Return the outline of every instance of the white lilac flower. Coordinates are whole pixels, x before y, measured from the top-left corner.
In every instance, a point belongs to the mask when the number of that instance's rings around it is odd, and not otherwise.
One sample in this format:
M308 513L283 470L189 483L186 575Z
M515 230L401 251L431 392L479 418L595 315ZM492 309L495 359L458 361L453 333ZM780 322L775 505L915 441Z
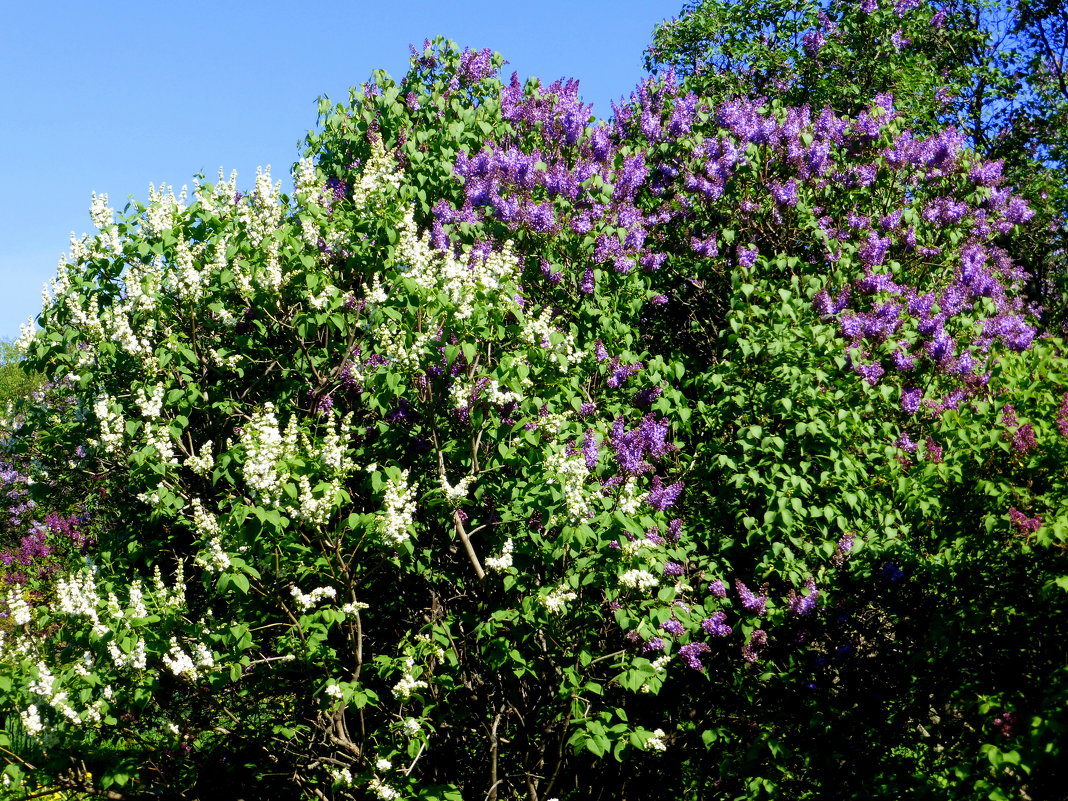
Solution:
M387 784L383 783L376 777L373 777L368 786L377 797L383 801L394 801L400 797L399 791Z
M625 572L618 577L621 585L633 589L649 589L657 586L659 582L655 576L646 570L632 569Z
M120 407L116 410L117 404L114 398L110 396L102 396L97 398L93 408L100 425L100 441L105 451L113 454L122 445L125 432L125 421Z
M16 625L24 625L29 623L33 617L29 606L20 593L13 590L8 593L7 604L11 618Z
M562 586L551 589L547 594L539 596L539 600L549 612L556 614L562 613L565 610L567 602L576 599L578 594Z
M28 708L20 713L22 724L28 735L36 737L44 731L44 726L41 720L37 706L32 703Z
M585 483L589 472L583 455L580 451L570 455L559 451L553 451L545 458L546 484L560 483L568 513L569 522L577 523L587 519L593 515L593 496L585 490Z
M355 182L352 188L352 200L357 209L368 209L373 211L382 207L385 197L398 191L401 184L401 173L393 159L386 152L380 138L376 137L371 141L371 156L364 165L359 180Z
M352 602L344 604L341 608L341 611L345 614L351 616L358 614L361 611L369 608L368 604L360 602Z
M474 480L474 476L466 476L459 481L455 486L450 485L446 477L443 473L440 477L440 485L446 499L451 506L458 507L463 500L467 497L470 485Z
M503 571L513 566L513 555L514 545L513 540L509 539L505 543L499 556L486 558L486 569L492 571Z
M387 486L383 503L383 511L377 516L377 523L380 534L387 545L396 546L406 541L414 524L414 517L416 509L415 501L417 484L409 486L407 482L409 471L405 469L397 479L391 479Z
M332 682L327 684L324 690L326 695L337 700L342 700L344 692L342 686Z
M191 679L195 680L198 675L196 664L191 656L183 650L178 643L176 637L171 637L171 647L168 653L163 656L162 660L175 676L181 677L185 676Z
M391 761L385 758L379 758L375 764L376 770L384 772L390 771L392 769L392 765Z
M343 788L348 788L353 786L354 780L350 770L346 768L335 768L329 767L325 768L333 783Z
M525 324L521 334L522 340L531 346L539 348L550 354L560 355L564 359L558 364L560 372L566 372L569 366L582 358L583 354L576 346L574 334L561 332L552 325L552 308L545 308L537 318L530 317L525 320ZM554 335L558 340L554 345L553 341Z
M327 586L317 588L306 594L301 591L298 587L294 586L290 592L298 607L303 611L310 609L320 602L325 598L336 598L336 590L332 587Z
M213 447L212 441L208 440L201 448L198 454L193 454L186 459L185 465L198 475L209 475L214 466L214 460L212 451Z
M428 683L422 680L417 680L414 676L414 660L410 657L406 659L406 670L393 688L394 695L401 700L405 700L418 690L428 687Z
M666 738L666 733L661 728L654 730L653 734L645 743L645 750L662 752L666 750L667 746Z

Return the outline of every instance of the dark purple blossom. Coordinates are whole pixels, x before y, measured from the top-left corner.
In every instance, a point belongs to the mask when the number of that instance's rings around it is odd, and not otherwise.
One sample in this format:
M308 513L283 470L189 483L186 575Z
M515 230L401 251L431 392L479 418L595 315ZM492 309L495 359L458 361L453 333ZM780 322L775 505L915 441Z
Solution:
M757 629L752 632L749 640L742 648L742 655L744 660L750 663L754 663L759 659L760 651L767 643L767 633L763 630Z
M804 616L810 614L816 607L819 594L815 584L814 579L810 578L806 581L805 588L807 591L807 595L803 596L796 594L794 590L790 590L788 595L787 602L788 610L793 614L799 616Z
M663 575L669 577L678 577L683 575L685 571L683 566L679 562L670 561L665 564L663 571Z
M766 613L767 593L767 585L763 585L759 590L760 594L756 595L743 583L737 579L735 581L735 587L742 605L748 611L762 616Z
M685 485L681 480L665 487L660 476L654 476L651 483L651 487L646 499L649 506L658 511L664 511L675 504Z
M716 579L708 585L708 592L715 597L722 599L727 598L727 590L722 580Z
M1041 516L1036 515L1032 518L1028 517L1023 513L1014 508L1008 509L1008 515L1012 524L1020 534L1026 536L1032 534L1040 529L1043 523Z
M665 649L665 641L661 638L657 636L653 636L642 646L641 653L660 652Z
M696 642L682 646L679 650L679 657L687 667L696 670L703 670L704 666L701 660L701 655L710 652L711 648L707 643L701 642Z
M684 625L676 619L672 618L661 624L660 628L666 632L674 636L681 636L685 631Z
M719 637L726 636L732 633L732 627L726 624L726 613L722 611L718 611L701 622L701 627L708 635Z

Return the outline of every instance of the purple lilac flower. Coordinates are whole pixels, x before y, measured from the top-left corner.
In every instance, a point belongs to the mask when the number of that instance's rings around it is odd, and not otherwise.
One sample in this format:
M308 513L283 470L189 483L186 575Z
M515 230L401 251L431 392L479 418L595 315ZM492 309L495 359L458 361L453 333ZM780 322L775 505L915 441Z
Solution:
M634 397L634 401L635 405L645 408L649 407L656 400L663 394L663 385L648 387L637 392Z
M656 511L663 511L675 504L685 485L681 480L668 486L664 486L660 476L654 476L651 483L651 487L645 501Z
M711 616L702 621L701 625L703 630L709 635L719 637L726 636L732 633L732 628L725 623L726 619L726 613L722 611L717 611Z
M677 518L670 521L666 533L667 539L672 542L677 542L681 538L682 526L682 519Z
M594 353L595 357L598 362L609 359L609 355L602 341L598 339L595 344L594 349Z
M679 650L679 656L686 666L695 670L703 670L704 666L701 661L701 655L710 652L711 648L707 643L701 642L696 642L682 646Z
M660 628L666 632L674 636L681 636L685 631L684 625L679 621L673 618L661 624Z
M774 199L777 204L792 207L796 206L798 201L797 192L797 187L795 179L791 178L784 184L774 181L769 184L770 191Z
M799 616L804 616L810 614L816 607L819 594L815 584L814 579L810 578L806 581L805 588L809 593L804 596L797 595L792 588L789 592L787 601L788 609L792 614Z
M595 404L591 403L584 403L580 406L579 413L579 417L585 418L595 413L596 409Z
M943 449L932 437L928 436L926 439L926 452L929 460L935 464L940 464L943 460Z
M736 578L735 583L735 588L738 594L743 607L748 611L755 613L762 616L766 613L766 608L767 598L765 585L760 588L760 595L756 595L746 587L747 586Z
M645 643L641 649L642 653L659 652L663 651L665 648L665 641L661 638L657 636L654 636Z
M723 599L727 597L727 590L722 580L716 579L708 585L708 592L718 598Z
M832 555L832 563L836 566L841 566L850 557L853 547L855 539L855 534L850 532L843 535L838 541L835 552Z
M1020 426L1013 435L1012 442L1012 449L1018 453L1025 454L1037 446L1037 444L1032 424L1027 423Z
M814 30L806 33L802 39L802 44L806 52L812 56L816 55L826 43L826 38L820 30Z
M1043 523L1041 516L1035 515L1032 519L1027 516L1013 507L1008 510L1008 515L1012 524L1020 534L1026 536L1035 532L1040 529Z
M612 362L609 368L612 372L606 382L609 387L613 388L617 388L627 381L630 377L642 370L643 366L642 361L632 365L622 365L618 356L613 358Z
M1064 437L1068 437L1068 391L1063 396L1057 411L1056 422L1059 433Z
M755 264L758 254L758 250L754 247L745 248L739 245L737 252L738 264L744 268L750 268Z
M597 466L599 455L599 449L593 428L588 428L584 434L583 451L586 466L588 470L592 470Z
M905 575L902 569L895 565L889 562L882 565L881 572L883 577L892 582L895 583L901 580Z
M663 571L663 575L669 577L675 577L682 576L685 572L683 567L679 562L670 561L665 564Z
M752 632L749 642L742 647L742 655L745 660L750 663L756 662L759 658L759 651L767 643L767 633L763 630L757 629Z
M901 405L903 410L910 415L916 414L920 407L924 389L916 387L902 389L901 395Z

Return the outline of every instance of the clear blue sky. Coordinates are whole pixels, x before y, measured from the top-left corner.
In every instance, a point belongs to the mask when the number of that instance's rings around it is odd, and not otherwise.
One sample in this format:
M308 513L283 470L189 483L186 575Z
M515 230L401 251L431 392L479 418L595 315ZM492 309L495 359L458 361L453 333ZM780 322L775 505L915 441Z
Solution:
M442 34L463 46L493 48L510 61L505 70L549 80L575 76L598 117L610 115L610 102L628 94L641 76L642 53L656 23L679 12L683 0L543 0L537 3L430 0L399 2L194 0L90 3L83 0L13 1L5 6L0 33L0 146L5 165L0 202L0 339L17 337L20 324L40 310L40 291L68 246L70 233L90 230L88 207L92 191L109 193L112 206L121 209L129 196L145 199L149 182L186 185L198 171L213 179L220 167L238 170L240 185L251 186L257 165L272 165L274 175L285 180L303 134L315 124L317 96L346 100L348 87L366 81L374 68L400 76L407 68L408 45Z

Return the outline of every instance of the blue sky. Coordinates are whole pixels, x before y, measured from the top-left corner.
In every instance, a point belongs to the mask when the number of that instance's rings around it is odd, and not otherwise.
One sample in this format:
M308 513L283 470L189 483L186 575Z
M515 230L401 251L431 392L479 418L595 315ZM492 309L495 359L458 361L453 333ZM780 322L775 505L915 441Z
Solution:
M285 177L306 131L315 125L317 96L346 100L348 87L366 81L374 68L399 76L407 68L408 44L441 34L464 46L493 48L510 61L505 70L549 80L575 76L599 117L610 115L610 102L628 94L642 74L642 54L656 23L679 12L683 0L545 1L539 3L427 0L384 2L306 0L302 2L201 0L86 3L82 0L9 3L0 30L0 150L6 163L0 202L0 338L15 338L26 318L39 312L41 284L54 275L59 256L67 250L71 230L79 235L90 228L88 209L91 192L108 192L112 206L121 209L128 197L146 198L149 183L187 185L198 171L213 180L220 167L238 170L240 185L251 185L257 166L270 164L275 177Z

